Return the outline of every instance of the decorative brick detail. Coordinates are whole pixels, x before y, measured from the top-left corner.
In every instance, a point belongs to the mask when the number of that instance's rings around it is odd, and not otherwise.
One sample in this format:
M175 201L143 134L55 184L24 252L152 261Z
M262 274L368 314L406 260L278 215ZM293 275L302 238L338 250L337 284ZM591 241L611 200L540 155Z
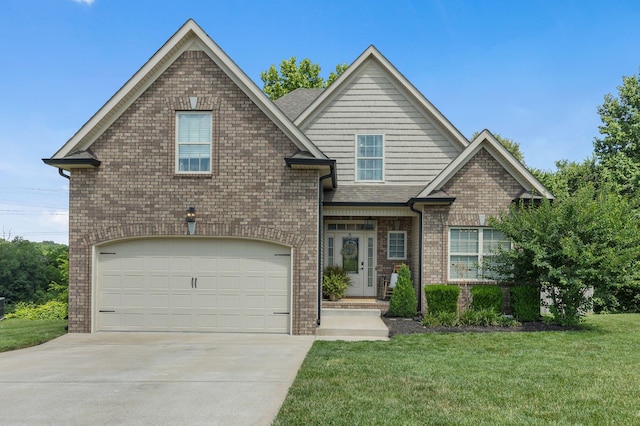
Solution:
M450 196L457 198L450 206L425 206L423 212L423 285L436 284L458 284L461 289L459 304L460 308L469 307L471 299L469 286L483 284L476 282L462 283L448 280L448 264L449 228L460 226L481 227L479 214L485 215L486 219L508 209L510 205L525 189L483 148L446 183L442 189ZM422 307L426 306L424 292L421 296L423 302Z
M318 172L309 170L295 170L287 167L283 159L298 151L295 146L251 100L202 51L186 51L92 144L91 148L102 163L98 169L77 169L72 171L70 183L70 262L69 331L90 333L92 317L93 246L120 239L165 236L186 236L185 210L192 205L197 209L197 237L228 237L264 240L293 247L292 334L315 334L317 314L317 274ZM210 175L175 175L175 110L190 110L189 96L198 96L197 109L213 110L216 145L212 159L214 172Z

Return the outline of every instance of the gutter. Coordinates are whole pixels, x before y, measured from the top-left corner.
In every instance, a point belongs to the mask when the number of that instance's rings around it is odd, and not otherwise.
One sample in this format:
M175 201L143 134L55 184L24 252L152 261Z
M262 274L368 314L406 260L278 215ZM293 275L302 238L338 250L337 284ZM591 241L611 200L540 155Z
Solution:
M323 196L323 180L330 178L335 179L335 172L334 167L331 167L330 173L320 177L318 187L318 260L317 267L318 271L317 299L317 326L319 327L321 323L322 286L323 272L321 267L322 263L322 249L321 251L323 234L323 204L322 200Z
M414 208L415 202L413 198L408 204L410 210L418 214L419 220L419 260L418 262L419 266L418 270L417 277L419 283L418 312L422 312L422 296L423 288L422 277L423 255L423 211Z
M67 179L68 180L70 180L70 175L66 175L64 172L64 169L60 168L58 168L58 171L59 175Z

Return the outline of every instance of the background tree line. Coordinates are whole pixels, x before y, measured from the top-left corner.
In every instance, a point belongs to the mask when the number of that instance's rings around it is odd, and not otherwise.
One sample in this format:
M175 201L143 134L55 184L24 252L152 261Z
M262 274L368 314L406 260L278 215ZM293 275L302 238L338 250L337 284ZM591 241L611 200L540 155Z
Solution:
M68 298L68 246L48 241L44 242L31 242L16 236L11 242L0 238L0 297L5 297L5 302L10 308L20 302L42 304L52 300L58 300L66 303Z
M640 79L638 75L623 78L617 96L610 94L604 95L604 103L597 108L602 123L599 127L599 135L593 141L594 150L592 155L581 162L557 161L555 171L530 170L557 198L551 203L543 199L541 207L534 207L523 203L511 207L510 211L492 219L491 225L503 232L514 241L515 250L501 251L487 268L509 280L538 286L551 297L550 309L556 322L563 324L577 324L591 307L597 312L640 312Z

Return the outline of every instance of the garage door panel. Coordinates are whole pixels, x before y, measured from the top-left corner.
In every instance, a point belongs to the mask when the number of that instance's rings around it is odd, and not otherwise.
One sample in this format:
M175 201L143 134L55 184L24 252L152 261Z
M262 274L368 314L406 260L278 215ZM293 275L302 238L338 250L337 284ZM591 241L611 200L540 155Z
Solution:
M274 315L274 312L290 312L290 254L287 249L273 244L248 240L186 239L153 239L122 242L103 247L99 251L96 295L96 326L98 330L205 331L287 333L289 329L289 315Z
M180 294L175 293L170 296L169 300L171 308L175 310L184 309L188 310L192 308L192 295L188 293Z
M284 295L265 295L265 308L272 309L275 311L288 311L288 296L283 294Z
M240 319L238 314L226 313L219 313L217 316L217 328L223 331L235 331L239 329Z
M125 308L135 308L142 309L144 308L145 300L146 299L145 294L137 292L135 293L128 292L124 293L121 302L121 306Z
M165 274L161 275L157 273L153 273L148 275L148 286L149 290L154 291L160 291L167 292L170 287L170 277Z
M258 308L262 310L267 307L265 301L265 295L262 294L258 295L253 295L249 294L246 298L246 303L245 307L248 309L254 309Z
M217 277L214 275L208 275L198 274L197 284L197 289L202 291L213 290L217 289Z
M197 308L205 309L209 308L214 310L217 305L217 294L201 294L196 297L195 303Z
M169 302L170 298L168 294L160 294L152 293L148 295L149 304L149 308L153 309L154 308L161 308L166 309L170 307L170 303Z
M257 291L264 292L267 286L264 277L256 276L249 276L244 279L246 291Z
M132 274L128 273L121 275L121 284L122 288L133 289L143 289L145 281L144 275L142 272L138 274Z

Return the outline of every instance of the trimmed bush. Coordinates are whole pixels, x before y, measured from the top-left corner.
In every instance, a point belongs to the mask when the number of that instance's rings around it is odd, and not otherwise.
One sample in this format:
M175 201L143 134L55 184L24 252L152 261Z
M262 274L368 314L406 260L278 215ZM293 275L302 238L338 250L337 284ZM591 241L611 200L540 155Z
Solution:
M414 288L410 276L410 272L407 266L403 264L398 273L398 279L389 303L389 315L399 317L403 317L408 318L416 315L417 307L417 300Z
M538 287L534 285L521 285L512 287L509 288L510 293L511 307L513 315L518 321L525 322L529 322L538 321L540 318L540 291Z
M501 288L494 285L484 285L482 286L475 286L471 288L472 302L472 308L475 310L493 309L497 314L502 313L503 301L503 293Z
M445 312L457 314L458 306L458 300L460 292L460 288L455 285L427 285L424 289L427 305L427 309L430 315L441 312Z

